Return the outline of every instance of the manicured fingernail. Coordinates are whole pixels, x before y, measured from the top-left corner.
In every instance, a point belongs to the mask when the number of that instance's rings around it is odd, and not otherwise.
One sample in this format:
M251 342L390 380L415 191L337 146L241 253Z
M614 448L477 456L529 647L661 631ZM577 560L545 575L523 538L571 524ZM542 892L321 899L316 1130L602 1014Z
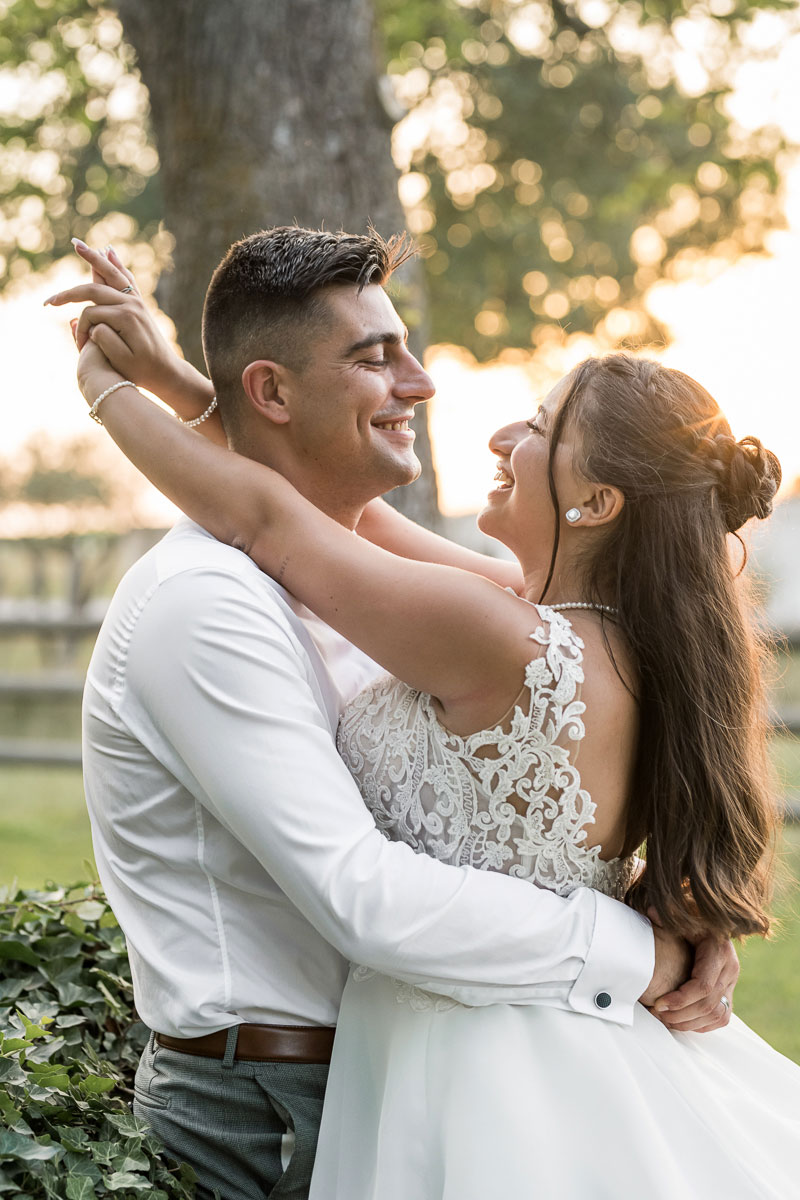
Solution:
M658 1003L654 1007L654 1012L659 1013L670 1011L670 1005L663 1003Z
M89 249L88 245L80 239L76 237L71 239L71 243L76 247L79 247L85 249Z

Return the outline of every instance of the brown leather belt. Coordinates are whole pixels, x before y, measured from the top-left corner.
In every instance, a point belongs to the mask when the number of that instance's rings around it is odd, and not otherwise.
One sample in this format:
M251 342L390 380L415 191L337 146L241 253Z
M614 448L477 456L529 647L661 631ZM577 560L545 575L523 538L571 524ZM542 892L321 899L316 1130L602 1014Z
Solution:
M238 1028L238 1039L234 1057L236 1061L285 1062L312 1064L330 1063L335 1029L327 1027L289 1026L248 1024L240 1024ZM155 1040L160 1046L187 1054L217 1059L223 1059L226 1049L228 1030L224 1029L210 1034L194 1038L178 1038L156 1033Z

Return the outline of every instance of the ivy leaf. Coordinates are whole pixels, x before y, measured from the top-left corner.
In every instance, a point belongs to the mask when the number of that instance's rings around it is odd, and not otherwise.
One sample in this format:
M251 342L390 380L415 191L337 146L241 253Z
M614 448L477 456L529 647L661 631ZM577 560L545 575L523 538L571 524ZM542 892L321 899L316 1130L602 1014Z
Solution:
M46 1083L35 1083L30 1085L28 1095L29 1101L44 1103L52 1102L58 1093L67 1094L69 1087L69 1077L65 1075L52 1078L48 1077Z
M101 919L106 911L106 905L96 900L86 900L75 907L74 912L83 922L88 922L92 923Z
M79 1087L85 1094L92 1095L101 1094L112 1090L116 1086L114 1078L102 1076L90 1075L80 1080Z
M27 1001L17 1006L17 1014L26 1027L27 1034L27 1022L38 1024L43 1034L47 1032L45 1027L51 1023L58 1010L57 1004L46 1002L32 1003Z
M0 1043L0 1053L5 1054L28 1048L34 1046L33 1042L23 1038L17 1038L2 1036Z
M92 1004L102 999L101 994L94 989L71 982L57 984L57 992L60 1003L66 1007L70 1006L76 1003Z
M102 1182L102 1175L100 1171L86 1155L69 1151L64 1157L62 1167L73 1178L86 1178L95 1184Z
M0 997L6 1000L11 1001L16 1000L30 985L30 980L24 977L9 977L5 978L0 978Z
M64 926L73 933L77 935L82 935L86 930L86 923L78 917L77 913L67 913L64 918Z
M0 1156L27 1162L44 1162L61 1156L63 1152L61 1147L55 1143L47 1145L31 1137L24 1136L10 1130L0 1130Z
M101 979L98 983L98 989L105 998L115 1015L120 1016L124 1014L124 1007L120 1002L109 990Z
M135 1190L145 1190L150 1189L150 1181L141 1175L132 1173L127 1171L123 1172L117 1172L115 1171L106 1177L104 1182L109 1191L117 1191L125 1188L129 1188Z
M149 1160L141 1148L141 1144L132 1138L126 1145L123 1154L117 1156L119 1160L114 1162L114 1167L120 1171L147 1171L149 1167Z
M101 1140L93 1143L90 1150L92 1160L102 1166L111 1167L113 1161L119 1153L119 1143L107 1140Z
M35 1046L27 1055L27 1062L33 1066L34 1068L40 1064L46 1065L49 1059L60 1052L66 1043L64 1037L50 1037L46 1042L42 1042Z
M95 1188L93 1182L87 1177L76 1177L73 1175L66 1181L66 1194L67 1200L95 1200L96 1194Z
M60 1126L55 1128L55 1133L61 1143L68 1151L81 1152L86 1152L90 1150L91 1146L90 1140L86 1132L82 1129L77 1127Z
M78 1014L60 1014L56 1019L57 1026L61 1029L67 1029L86 1024L87 1018Z
M5 940L0 943L0 960L18 961L33 966L38 966L42 964L41 958L33 951L29 945L17 940Z
M11 1193L16 1196L19 1196L19 1184L13 1180L1 1167L0 1170L0 1194L7 1193Z
M128 1113L107 1113L106 1118L119 1132L126 1136L140 1138L146 1135L149 1131L149 1127L146 1122L140 1120L132 1114Z
M26 1086L29 1078L16 1059L0 1059L0 1085L9 1086Z
M189 1185L195 1185L198 1181L198 1176L189 1163L182 1163L179 1170L179 1178L182 1183Z

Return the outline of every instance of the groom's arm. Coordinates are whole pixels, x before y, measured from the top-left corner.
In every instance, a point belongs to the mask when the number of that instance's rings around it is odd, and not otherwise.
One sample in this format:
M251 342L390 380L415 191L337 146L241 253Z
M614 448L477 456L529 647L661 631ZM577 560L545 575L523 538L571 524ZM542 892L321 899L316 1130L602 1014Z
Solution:
M175 753L171 768L180 780L259 861L306 918L346 957L473 1005L501 1002L547 1004L626 1024L654 974L654 941L650 924L624 905L584 888L565 898L504 875L445 866L398 843L390 843L378 832L335 748L303 658L279 612L265 612L265 592L232 575L221 588L218 572L194 571L170 579L150 600L137 624L128 661L129 687Z

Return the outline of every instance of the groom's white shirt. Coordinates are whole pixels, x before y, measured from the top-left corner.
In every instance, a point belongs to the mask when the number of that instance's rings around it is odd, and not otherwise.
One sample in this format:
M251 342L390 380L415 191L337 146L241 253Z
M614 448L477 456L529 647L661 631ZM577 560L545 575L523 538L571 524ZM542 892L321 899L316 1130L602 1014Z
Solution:
M193 1037L240 1022L334 1025L350 959L472 1005L536 1002L627 1023L653 972L654 952L650 925L628 908L586 888L565 899L504 875L445 866L379 834L334 746L340 708L376 673L376 665L300 605L244 555L184 519L127 573L111 604L89 667L84 702L84 774L96 859L102 882L128 941L138 1012L149 1027L176 1037Z

